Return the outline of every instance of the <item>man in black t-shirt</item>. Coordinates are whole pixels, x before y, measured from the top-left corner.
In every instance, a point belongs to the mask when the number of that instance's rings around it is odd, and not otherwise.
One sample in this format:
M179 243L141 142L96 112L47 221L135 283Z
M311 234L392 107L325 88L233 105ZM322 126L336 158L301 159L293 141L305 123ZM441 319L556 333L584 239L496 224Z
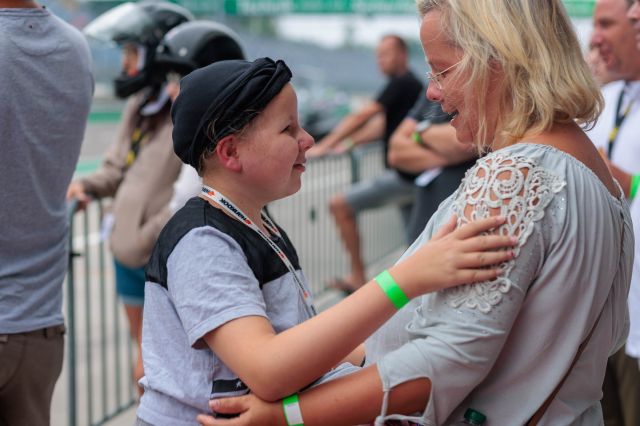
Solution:
M353 291L366 282L364 264L361 255L359 234L356 219L357 214L362 211L393 203L401 207L404 219L408 220L414 195L414 183L415 175L405 173L389 168L387 157L390 136L406 115L422 92L422 83L408 70L408 49L403 39L395 35L387 35L381 39L376 51L379 69L388 77L388 82L375 99L356 111L348 115L326 136L307 152L307 157L317 157L333 151L341 152L382 137L384 145L384 159L386 172L372 180L358 182L343 194L335 195L330 203L331 212L334 217L341 237L350 258L351 270L350 276L343 278L337 278L333 285L345 291ZM381 114L385 116L385 128L377 138L366 138L361 129Z
M465 173L474 163L478 155L474 148L458 142L454 128L449 123L450 117L444 112L439 104L430 101L423 95L398 127L390 139L389 154L388 160L391 166L408 173L417 173L421 175L415 180L416 194L411 215L407 227L407 237L410 245L421 234L429 220L440 204L458 188Z

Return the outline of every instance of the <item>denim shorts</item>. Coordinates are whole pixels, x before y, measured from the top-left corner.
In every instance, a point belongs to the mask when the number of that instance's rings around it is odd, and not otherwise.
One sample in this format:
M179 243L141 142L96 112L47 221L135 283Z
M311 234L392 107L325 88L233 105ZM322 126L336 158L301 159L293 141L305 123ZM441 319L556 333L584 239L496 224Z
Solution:
M121 263L114 259L115 278L116 282L117 293L125 305L129 305L142 306L144 303L144 296L145 276L144 267L134 268L130 268L123 265Z

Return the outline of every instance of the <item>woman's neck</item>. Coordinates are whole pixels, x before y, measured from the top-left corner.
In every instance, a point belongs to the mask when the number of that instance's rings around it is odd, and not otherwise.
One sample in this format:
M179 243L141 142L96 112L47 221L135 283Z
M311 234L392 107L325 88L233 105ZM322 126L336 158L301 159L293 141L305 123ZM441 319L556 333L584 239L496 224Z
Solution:
M576 142L575 136L584 136L584 132L580 128L575 122L564 123L554 122L550 129L534 133L525 134L521 140L527 142L553 146L562 150L564 145L574 145ZM582 137L584 140L586 137Z

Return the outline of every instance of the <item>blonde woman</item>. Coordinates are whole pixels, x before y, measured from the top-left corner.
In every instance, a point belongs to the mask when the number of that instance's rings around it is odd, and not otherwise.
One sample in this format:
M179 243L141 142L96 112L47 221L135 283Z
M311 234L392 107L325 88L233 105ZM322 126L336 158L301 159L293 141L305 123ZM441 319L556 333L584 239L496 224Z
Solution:
M492 281L467 285L422 296L403 308L367 342L367 361L376 363L356 373L301 393L293 409L289 398L284 404L263 402L254 397L211 401L215 411L242 413L231 421L198 418L205 425L289 424L292 411L304 425L351 425L375 420L378 425L394 418L424 425L447 425L461 420L469 407L484 414L487 425L591 425L603 423L599 399L607 357L623 344L628 328L626 303L633 253L631 222L623 194L580 126L596 119L603 101L585 63L561 0L419 0L421 42L432 71L427 95L455 117L452 122L460 141L474 145L485 154L468 172L459 189L443 203L407 255L424 245L452 213L457 213L459 225L484 216L505 215L510 219L495 232L518 237L517 257L502 264L506 274ZM317 346L325 344L319 336Z

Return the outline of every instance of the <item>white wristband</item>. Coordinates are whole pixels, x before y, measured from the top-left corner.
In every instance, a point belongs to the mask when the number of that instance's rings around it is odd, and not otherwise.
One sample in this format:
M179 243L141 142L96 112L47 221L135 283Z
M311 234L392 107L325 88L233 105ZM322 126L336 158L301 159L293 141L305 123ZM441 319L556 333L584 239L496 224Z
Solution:
M303 426L303 420L301 411L298 400L298 394L293 394L283 399L282 403L285 416L286 420L288 426Z

